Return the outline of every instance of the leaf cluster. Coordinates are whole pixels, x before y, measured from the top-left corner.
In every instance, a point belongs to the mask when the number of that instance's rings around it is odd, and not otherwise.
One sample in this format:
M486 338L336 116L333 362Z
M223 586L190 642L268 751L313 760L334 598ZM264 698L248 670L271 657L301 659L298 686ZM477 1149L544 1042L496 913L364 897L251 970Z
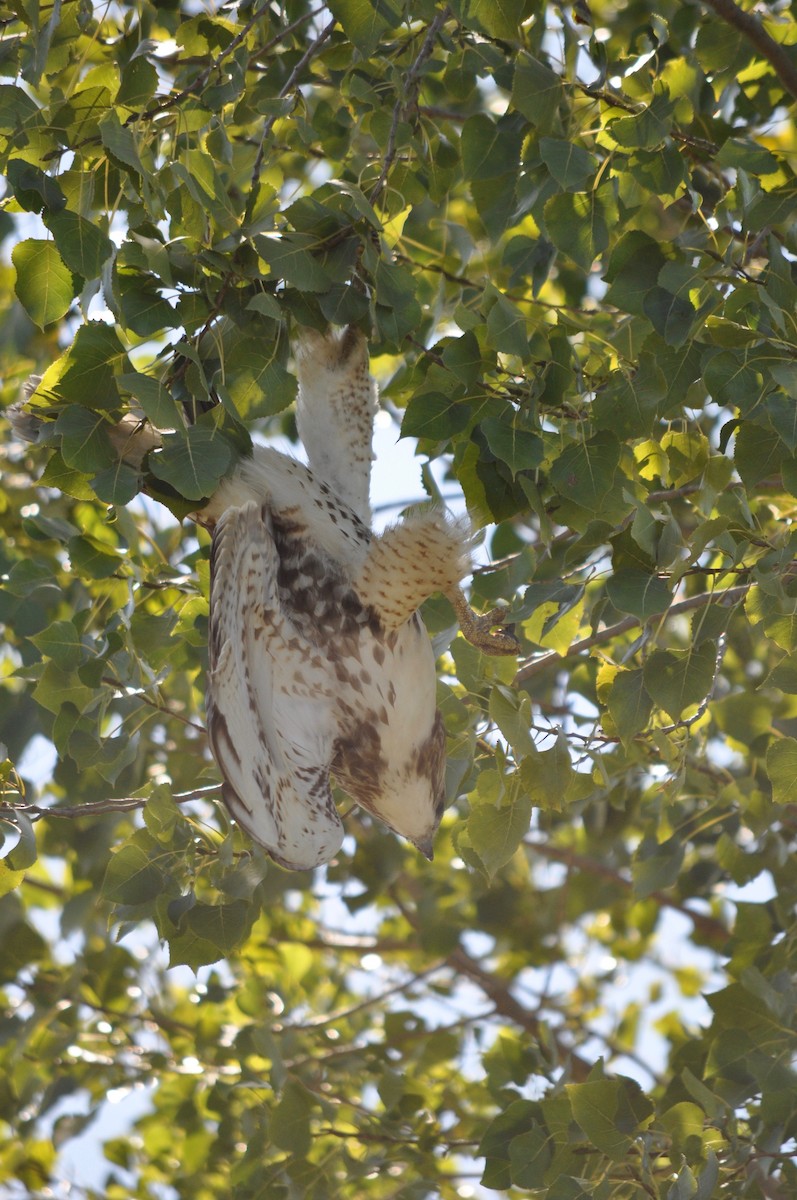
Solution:
M797 482L795 22L785 6L747 13L733 5L592 1L589 13L517 0L341 0L207 7L177 3L95 8L82 3L11 6L0 37L2 400L12 404L31 371L42 376L28 407L43 425L35 448L4 438L2 576L0 954L0 1179L9 1196L43 1194L61 1179L64 1155L97 1115L105 1168L86 1196L455 1198L472 1184L513 1197L692 1200L795 1192L795 853L797 750ZM434 461L484 532L489 562L476 568L470 595L477 609L505 600L523 651L519 662L488 658L456 635L447 602L431 600L423 613L439 652L439 701L448 733L448 808L431 867L357 813L339 858L320 875L288 875L228 824L204 731L208 575L206 534L181 525L257 436L294 435L291 330L352 322L368 333L385 408L416 443L430 491ZM120 463L114 428L126 416L161 431L161 446ZM106 1097L147 1095L122 1134L103 1134Z

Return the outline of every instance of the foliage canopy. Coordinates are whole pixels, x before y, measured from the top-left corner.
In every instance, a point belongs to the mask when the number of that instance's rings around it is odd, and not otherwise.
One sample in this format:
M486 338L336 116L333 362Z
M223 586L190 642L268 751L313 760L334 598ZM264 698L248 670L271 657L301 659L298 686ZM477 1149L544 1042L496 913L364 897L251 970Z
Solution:
M727 1L601 0L566 11L522 0L342 0L228 4L40 5L8 5L0 45L0 156L7 186L2 214L3 402L12 403L30 371L44 374L31 403L48 427L34 450L4 438L1 618L5 625L0 733L9 755L2 770L0 1123L0 1178L5 1195L49 1195L62 1184L57 1153L88 1127L108 1094L149 1087L147 1112L104 1146L108 1179L84 1195L272 1198L513 1196L682 1199L797 1194L795 1039L797 763L797 584L792 520L797 502L797 139L790 108L797 91L797 23L784 2L760 17ZM440 655L440 700L449 733L449 807L432 866L356 813L339 859L317 876L287 874L262 856L226 822L202 729L208 582L206 536L134 499L143 489L182 519L217 484L250 436L293 435L290 326L331 322L367 329L385 403L425 460L442 459L488 539L491 562L473 577L474 604L511 599L523 660L487 659L455 633L443 600L425 606ZM132 406L171 433L141 473L117 463L107 429ZM50 742L58 760L38 795L23 783Z

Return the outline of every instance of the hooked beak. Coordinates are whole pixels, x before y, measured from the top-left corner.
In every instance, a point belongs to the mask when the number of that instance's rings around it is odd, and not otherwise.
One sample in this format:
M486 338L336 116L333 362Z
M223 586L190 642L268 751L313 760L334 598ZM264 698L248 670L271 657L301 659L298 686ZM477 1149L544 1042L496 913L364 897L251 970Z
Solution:
M416 847L424 856L429 862L433 861L433 835L429 835L424 838L413 842Z

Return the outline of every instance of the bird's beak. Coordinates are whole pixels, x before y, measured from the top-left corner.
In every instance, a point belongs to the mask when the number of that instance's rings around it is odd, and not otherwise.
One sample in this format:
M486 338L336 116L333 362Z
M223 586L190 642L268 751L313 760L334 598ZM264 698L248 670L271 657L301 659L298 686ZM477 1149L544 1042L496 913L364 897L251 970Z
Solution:
M434 856L433 851L433 835L428 835L428 836L413 843L416 847L424 856L427 860L432 861Z

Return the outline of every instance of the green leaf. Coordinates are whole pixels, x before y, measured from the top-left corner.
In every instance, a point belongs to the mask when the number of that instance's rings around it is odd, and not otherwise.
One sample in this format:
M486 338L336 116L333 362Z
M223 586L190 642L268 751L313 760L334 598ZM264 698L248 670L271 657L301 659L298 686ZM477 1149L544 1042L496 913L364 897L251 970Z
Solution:
M545 811L564 811L567 805L592 788L591 777L579 774L574 770L566 737L561 732L552 747L530 755L523 760L520 769L521 778L532 803Z
M788 458L787 448L777 433L748 421L742 421L737 429L734 453L734 462L741 478L747 488L752 489L764 479L778 474L783 460Z
M13 821L19 832L19 840L10 853L6 855L4 862L14 873L28 870L37 861L38 851L35 826L26 813L19 811L14 813Z
M659 244L647 234L633 229L619 238L612 251L605 276L610 285L606 298L607 302L616 306L623 311L642 316L644 312L645 297L656 284L659 274L667 260Z
M756 175L775 174L780 168L779 160L770 150L753 140L740 137L736 138L730 137L723 144L715 158L717 165L724 169L729 168L740 168Z
M661 1116L660 1120L671 1139L676 1152L684 1155L689 1162L694 1163L699 1162L703 1157L703 1132L706 1115L699 1106L689 1101L681 1101L667 1109Z
M563 189L575 191L583 190L585 183L595 175L598 165L597 158L583 147L568 141L543 136L540 140L540 152L543 160L553 176Z
M0 131L7 133L13 133L26 126L34 125L39 117L40 109L24 88L13 84L0 84Z
M102 322L89 322L79 326L68 350L47 369L39 386L39 393L45 395L52 394L58 399L90 409L107 410L117 408L120 402L115 377L118 372L131 368L126 354L113 327Z
M155 861L162 850L148 832L141 830L111 855L100 892L101 899L114 904L135 905L148 903L163 890L165 882L163 874Z
M533 1189L543 1188L547 1180L547 1173L552 1161L554 1153L553 1139L543 1126L536 1125L533 1129L514 1138L509 1147L512 1183L519 1187Z
M766 758L766 771L772 785L772 798L776 804L793 804L797 796L797 740L790 737L783 737L773 741L768 748Z
M503 295L497 293L487 317L487 328L490 344L500 351L516 355L523 359L527 357L529 349L529 343L525 319L520 309Z
M462 148L463 164L466 176L470 182L489 181L505 176L509 168L517 162L521 146L521 138L517 127L505 121L496 121L481 112L466 119L462 132Z
M68 310L77 291L72 272L63 261L53 242L31 238L17 243L12 249L11 256L16 272L15 292L20 302L32 321L42 329L53 322L59 320Z
M104 469L113 463L115 457L108 435L109 423L102 414L77 405L70 405L60 413L55 425L56 432L61 435L61 451L64 461L70 466L84 474L90 474Z
M97 701L93 689L83 683L76 672L63 670L50 660L46 666L32 693L36 702L49 712L57 715L63 710L65 705L72 705L80 711L87 711Z
M478 1154L486 1160L485 1170L481 1181L483 1186L499 1190L507 1190L511 1185L512 1181L510 1169L510 1151L513 1140L527 1132L534 1127L536 1117L539 1113L539 1106L527 1100L514 1100L487 1125L478 1149Z
M102 143L117 161L132 168L136 175L143 176L145 172L139 155L134 136L130 128L122 125L114 109L108 109L99 122L99 130Z
M120 323L143 337L151 335L179 324L179 319L169 303L161 294L162 285L159 279L151 274L130 269L123 269L115 265L113 274L114 292L121 312Z
M533 718L530 701L527 696L518 696L513 689L496 684L491 691L489 708L490 716L518 757L537 752L531 733Z
M85 535L70 538L67 544L72 569L83 577L89 579L106 579L118 573L123 560L111 552L109 547L91 537Z
M11 869L8 863L7 859L0 859L0 900L8 895L21 885L25 877L25 869L15 870Z
M61 257L69 269L85 279L93 279L99 277L104 263L110 258L114 250L113 243L96 225L75 213L65 210L45 214L45 223L52 233Z
M636 568L621 568L610 577L606 585L607 594L611 602L619 611L633 615L644 621L666 611L672 602L672 593L665 579Z
M170 966L185 965L195 969L216 962L232 953L248 933L254 913L248 901L238 900L228 904L194 903L178 922L178 935L169 937L169 950Z
M619 735L625 743L632 740L636 734L645 729L649 721L652 709L652 702L644 683L644 673L642 669L636 668L618 672L613 681L608 696L607 707Z
M28 211L41 212L43 207L55 212L63 208L67 202L56 179L44 172L41 168L22 159L12 159L7 162L5 172L7 177L13 188L15 197L20 205Z
M620 1077L615 1079L598 1079L579 1084L566 1084L565 1089L570 1101L573 1117L593 1145L613 1161L622 1161L639 1131L648 1125L653 1114L653 1105L644 1095L638 1084L628 1078Z
M512 425L494 418L487 418L480 426L492 453L509 467L514 477L519 471L532 470L541 465L544 455L544 446L541 437L534 433L516 428Z
M603 502L613 486L620 459L620 444L610 432L601 432L588 440L568 446L553 464L550 475L552 482L561 495L574 501L582 507L599 513Z
M565 193L551 197L544 206L545 223L548 235L558 250L568 256L586 272L590 269L594 261L609 245L609 230L617 218L617 212L610 192L605 187L593 192Z
M293 1155L301 1157L308 1154L312 1146L310 1116L315 1106L315 1101L311 1094L299 1083L289 1082L284 1088L279 1101L272 1113L269 1130L271 1138L275 1145Z
M529 122L543 133L553 133L560 125L559 111L565 97L565 93L561 78L547 66L523 50L518 56L513 77L512 94L512 104Z
M314 236L295 233L261 235L255 239L258 252L268 265L273 274L291 284L301 291L326 292L331 288L334 279L311 252L318 247L318 240Z
M643 838L636 852L632 869L635 895L641 900L656 892L672 886L678 879L684 861L684 845L676 835L659 844L655 838Z
M135 57L126 64L122 71L120 87L115 99L116 105L128 107L134 110L145 106L154 94L158 84L158 73L154 65L142 57Z
M616 118L609 123L608 128L613 139L624 148L652 149L661 145L667 137L671 128L675 103L665 92L660 92L653 97L649 106L640 114Z
M452 9L457 17L469 28L476 28L490 37L514 41L520 38L520 24L524 15L524 0L453 0Z
M673 294L662 287L653 287L644 297L643 308L645 314L650 320L653 326L668 345L681 346L687 341L697 314L691 302L685 297Z
M210 496L231 465L233 454L229 442L215 430L195 425L177 433L164 435L162 450L151 453L148 460L149 468L156 477L174 487L181 496L188 500L201 500Z
M488 880L492 880L496 874L512 857L529 830L531 814L531 799L516 786L509 785L507 801L499 805L490 802L473 804L467 823L467 831L474 851L483 867Z
M713 684L716 665L717 648L715 642L707 641L695 650L658 650L651 654L644 665L644 677L645 685L654 702L668 714L673 721L678 721L685 710L704 701L708 696Z
M141 474L132 467L125 463L120 461L96 474L92 479L91 484L96 496L106 504L125 506L141 491L143 482Z
M328 7L342 27L347 37L351 39L363 56L368 57L373 53L389 30L397 28L401 22L401 11L389 2L376 4L368 0L331 0Z
M59 451L55 451L51 456L39 481L41 485L56 489L71 497L81 500L92 500L93 496L88 477L66 465Z
M464 429L470 420L471 408L467 402L455 399L437 392L431 392L412 397L405 411L401 427L401 437L427 438L436 441L445 441Z
M133 396L141 406L146 416L156 429L165 430L174 428L180 421L180 410L179 406L164 386L156 378L137 372L119 375L117 382L120 390Z
M89 651L72 621L65 619L54 622L46 629L30 639L45 656L51 658L58 667L65 671L72 671L89 656Z

